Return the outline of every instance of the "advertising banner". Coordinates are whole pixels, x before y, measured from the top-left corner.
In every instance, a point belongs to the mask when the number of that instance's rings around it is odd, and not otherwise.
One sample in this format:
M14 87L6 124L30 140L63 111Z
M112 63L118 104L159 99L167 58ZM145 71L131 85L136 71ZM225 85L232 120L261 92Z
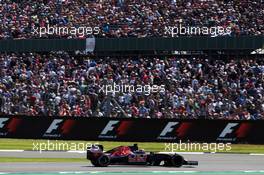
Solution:
M69 117L52 117L8 116L0 116L0 138L22 138L31 139L82 140L95 140L118 141L129 141L134 142L138 141L151 142L176 142L180 141L201 142L255 143L264 143L264 121L244 121L222 120L188 120L166 119L152 119L112 118L101 118Z

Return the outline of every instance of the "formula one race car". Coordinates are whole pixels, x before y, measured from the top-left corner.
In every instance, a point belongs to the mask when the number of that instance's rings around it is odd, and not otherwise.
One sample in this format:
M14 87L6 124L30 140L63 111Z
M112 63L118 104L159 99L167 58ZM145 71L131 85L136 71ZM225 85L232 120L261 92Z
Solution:
M141 165L158 166L163 164L164 166L175 167L180 167L183 165L198 165L198 161L189 161L185 160L182 156L174 153L175 154L156 153L150 152L146 152L143 150L139 150L137 144L132 145L134 146L121 146L117 147L105 152L102 150L104 149L102 145L94 145L91 147L87 148L87 159L90 160L93 165L99 167L105 167L109 165Z

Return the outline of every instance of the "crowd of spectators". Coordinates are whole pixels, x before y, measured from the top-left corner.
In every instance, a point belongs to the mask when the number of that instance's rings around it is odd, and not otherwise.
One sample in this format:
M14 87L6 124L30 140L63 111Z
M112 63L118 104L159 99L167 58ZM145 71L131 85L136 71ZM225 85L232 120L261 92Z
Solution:
M250 120L264 119L264 60L232 59L224 60L218 59L196 58L181 59L173 57L131 58L102 58L93 59L87 56L78 56L63 52L41 54L34 53L12 54L0 54L0 113L5 114L57 116L108 117L121 117L150 118L198 118ZM164 86L164 89L149 93L142 91L122 91L111 93L107 93L101 88L105 85L113 85L113 83L120 85L147 86Z
M75 55L65 52L51 52L45 53L0 54L0 114L59 116L106 117L164 118L199 118L247 120L264 119L264 60L234 59L223 60L219 59L195 58L182 59L174 57L161 57L115 58L111 57L94 59L88 56ZM169 27L176 27L180 25L186 27L216 27L231 28L231 36L244 35L264 35L264 4L263 0L142 0L4 0L0 0L0 39L54 38L105 37L148 37L163 36L168 37L167 32ZM47 28L79 29L83 27L89 32L82 36L79 32L72 33L47 33L40 36L40 28ZM135 87L141 87L141 91L120 89L124 85ZM113 93L113 88L119 85L119 90ZM151 87L153 91L149 91Z
M259 35L264 34L264 4L263 0L167 0L37 0L0 0L0 39L11 38L40 38L39 34L34 30L40 27L45 27L49 26L56 27L64 27L71 28L86 27L99 28L101 32L96 32L96 37L137 37L166 36L166 27L170 27L182 25L183 26L205 27L220 26L225 28L230 27L232 32L231 35ZM74 35L65 34L57 36L47 34L41 37L80 37L78 34Z

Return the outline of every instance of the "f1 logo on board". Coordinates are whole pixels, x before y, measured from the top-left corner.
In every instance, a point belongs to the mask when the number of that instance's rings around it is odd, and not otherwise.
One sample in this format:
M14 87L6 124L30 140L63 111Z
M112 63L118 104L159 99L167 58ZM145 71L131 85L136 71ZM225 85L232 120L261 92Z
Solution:
M168 122L166 126L163 129L160 134L157 138L157 139L164 140L169 140L182 139L186 138L186 137L188 133L192 127L193 123L191 122Z
M167 124L160 134L158 138L159 139L174 139L177 137L167 137L168 134L172 132L175 128L175 126L179 124L179 122L168 122Z
M12 118L0 118L0 136L5 136L9 134L10 133L15 133L17 130L22 121L22 119L20 118L12 117L14 118L10 117Z
M248 123L228 123L225 128L224 128L220 134L217 139L217 141L235 141L239 138L243 138L246 137L246 136L249 131L251 127L252 126Z
M8 132L6 132L5 128L5 124L6 125L8 120L10 119L8 118L0 118L0 136L4 136L8 134Z
M60 137L60 134L52 134L55 130L56 132L59 127L59 124L64 120L62 119L57 119L53 120L53 121L49 127L46 131L44 135L42 136L47 137Z
M124 135L128 132L131 127L131 125L134 123L131 121L122 121L114 120L110 120L103 129L98 137L99 138L109 138L111 139L116 138L120 136Z
M109 131L113 131L114 127L114 125L118 124L120 122L118 121L112 121L110 120L106 126L102 131L100 135L106 135Z
M5 124L5 122L10 118L0 118L0 129L4 128Z
M64 122L64 119L54 119L47 129L43 136L44 137L61 137L61 134L68 134L72 128L74 126L75 122L74 120L65 120Z

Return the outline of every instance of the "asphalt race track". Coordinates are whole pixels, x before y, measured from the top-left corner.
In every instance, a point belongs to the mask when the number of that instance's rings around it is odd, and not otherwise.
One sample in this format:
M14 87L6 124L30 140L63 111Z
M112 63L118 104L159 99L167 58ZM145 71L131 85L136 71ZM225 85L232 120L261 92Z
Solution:
M156 167L144 166L111 166L102 168L94 167L88 162L74 163L28 163L4 163L0 162L0 174L15 173L31 173L35 174L40 173L46 173L41 175L70 174L139 174L219 174L264 174L264 155L235 154L212 154L206 153L204 154L182 154L186 159L199 161L199 166L187 166L179 168ZM81 153L57 152L42 152L42 153L30 151L26 151L22 152L0 152L0 157L26 157L30 158L34 157L51 158L85 158L85 154Z

